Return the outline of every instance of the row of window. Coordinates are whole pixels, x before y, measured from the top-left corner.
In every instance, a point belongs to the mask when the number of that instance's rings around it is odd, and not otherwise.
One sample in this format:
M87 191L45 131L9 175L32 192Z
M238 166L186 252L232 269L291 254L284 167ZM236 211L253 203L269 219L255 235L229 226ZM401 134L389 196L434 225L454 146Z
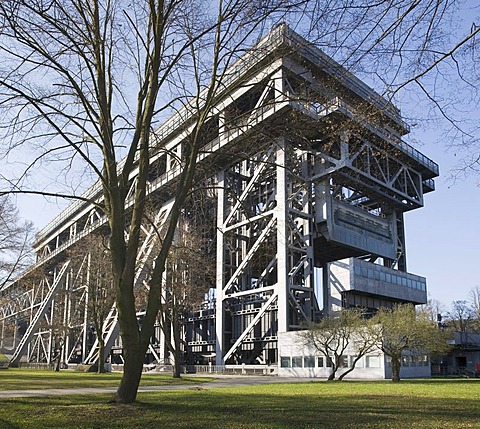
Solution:
M332 366L333 356L329 359L323 356L282 356L280 359L281 368L327 368ZM427 355L403 355L401 361L401 367L420 367L429 365L429 360ZM367 355L360 359L356 364L356 368L378 368L381 366L380 355ZM355 356L343 355L340 358L340 368L350 368L353 364ZM390 357L387 357L386 362L387 367L391 367L391 361Z
M322 356L318 357L314 356L280 356L280 363L282 368L319 368L332 367L332 362L334 358L332 357L328 359ZM357 362L356 367L360 368L364 367L369 368L380 368L380 356L376 355L368 355ZM352 366L355 356L343 355L340 357L339 368L348 368Z
M405 277L405 274L399 275L384 272L380 270L376 270L369 268L361 266L356 265L354 268L354 274L366 278L399 285L423 291L426 291L426 280L417 280L410 278Z
M429 360L427 355L404 355L401 359L401 366L404 367L417 367L428 366L429 364ZM387 357L386 363L387 367L391 367L391 358Z

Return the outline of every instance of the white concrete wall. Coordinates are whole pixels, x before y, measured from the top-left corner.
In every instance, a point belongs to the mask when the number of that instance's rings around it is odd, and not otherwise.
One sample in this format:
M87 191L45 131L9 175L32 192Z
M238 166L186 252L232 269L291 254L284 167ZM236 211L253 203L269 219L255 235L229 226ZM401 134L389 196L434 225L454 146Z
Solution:
M278 337L279 363L278 362L278 376L294 377L328 378L331 372L330 368L326 367L326 358L312 347L304 345L302 340L297 332L279 332ZM379 351L374 351L368 355L368 360L366 356L361 358L357 363L355 369L346 376L345 379L385 379L385 360L383 354ZM281 366L281 357L301 357L305 364L305 357L315 356L315 367L311 368L301 367L294 367L286 368ZM343 369L341 368L337 371L336 378L344 372L349 369L348 367ZM318 367L318 357L323 357L323 367ZM374 360L378 362L378 366L371 367L366 366ZM345 354L351 358L355 353L351 350L347 350Z
M311 346L305 345L298 332L278 332L278 354L279 352L278 373L279 376L292 377L328 378L331 372L330 368L326 367L326 357ZM355 369L348 374L344 379L387 379L391 378L391 368L386 357L378 349L361 358L356 364ZM428 360L428 365L408 366L401 366L400 378L423 378L431 376L430 362ZM305 367L305 358L315 357L315 367ZM350 363L356 352L351 349L347 349L345 355L347 355ZM287 368L282 366L282 358L290 358L291 366ZM302 367L293 367L293 357L298 361L301 359ZM344 372L350 368L348 367L337 371L336 378ZM323 357L323 367L318 367L318 357Z

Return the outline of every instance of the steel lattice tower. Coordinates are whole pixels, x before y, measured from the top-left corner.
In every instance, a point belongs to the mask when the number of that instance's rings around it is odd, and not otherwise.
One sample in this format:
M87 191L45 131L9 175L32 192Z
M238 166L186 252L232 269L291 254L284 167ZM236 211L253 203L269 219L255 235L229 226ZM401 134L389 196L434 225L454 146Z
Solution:
M211 238L215 243L216 279L203 305L188 317L185 332L186 351L190 363L202 363L215 357L217 364L249 364L276 365L278 337L281 333L299 329L304 323L346 307L354 306L372 309L398 302L426 303L426 282L424 278L407 273L403 214L423 206L423 194L434 190L433 178L438 175L438 166L401 139L409 130L395 107L326 55L285 26L281 24L226 72L225 88L208 122L198 163L203 182L209 182ZM62 357L65 362L94 362L97 348L87 312L78 313L88 298L81 279L88 274L88 262L74 270L70 264L68 250L94 231L101 231L106 221L101 212L92 205L78 200L39 233L36 243L37 264L1 292L10 299L1 309L2 349L11 351L11 361L15 364L22 358L32 361L50 362L56 337L43 321L58 317L71 328ZM155 208L155 225L144 229L136 287L142 287L146 267L157 244L154 229L162 226L172 205L171 192L180 171L184 141L192 130L188 120L193 113L184 108L155 132L149 194ZM108 349L121 357L115 308L111 310L103 331ZM151 360L161 362L167 354L162 335L159 331L150 348ZM95 183L84 196L101 201L101 185Z

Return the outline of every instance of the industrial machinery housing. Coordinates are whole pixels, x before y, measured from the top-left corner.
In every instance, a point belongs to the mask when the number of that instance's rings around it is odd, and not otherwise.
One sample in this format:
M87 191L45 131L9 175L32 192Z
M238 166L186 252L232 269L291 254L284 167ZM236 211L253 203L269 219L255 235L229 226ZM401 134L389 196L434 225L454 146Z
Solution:
M206 298L185 316L183 336L186 363L278 366L278 338L282 333L299 330L303 324L344 308L360 307L372 312L377 308L403 302L426 303L426 279L407 272L404 221L404 213L423 206L424 194L434 190L434 179L438 174L438 165L401 139L410 131L397 108L332 59L283 24L278 26L227 70L221 94L206 125L198 165L197 195L185 209L185 225L202 223L202 234L208 231L209 250L201 249L215 274L202 287ZM71 263L71 249L92 233L103 230L107 221L99 207L79 199L38 233L35 245L37 260L29 271L4 288L1 295L8 297L1 308L1 346L14 365L22 361L49 363L54 358L56 335L51 322L56 316L69 330L62 339L61 360L67 364L95 362L98 345L85 302L89 297L81 280L89 266ZM159 127L152 139L152 166L148 191L157 228L168 216L174 184L181 170L183 144L190 131L189 118L196 113L184 107ZM123 361L114 305L104 323L103 334L111 363ZM155 250L156 234L146 227L138 265L137 287L142 288L142 273ZM149 348L146 362L163 363L169 355L161 329ZM102 201L102 189L97 182L82 197Z

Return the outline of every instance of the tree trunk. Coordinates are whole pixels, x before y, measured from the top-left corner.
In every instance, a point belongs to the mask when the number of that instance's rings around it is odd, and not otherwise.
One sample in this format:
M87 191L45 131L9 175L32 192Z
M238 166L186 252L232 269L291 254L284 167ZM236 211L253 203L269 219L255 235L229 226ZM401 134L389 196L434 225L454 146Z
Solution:
M60 371L61 362L62 358L63 347L60 347L55 364L55 371L58 372Z
M181 367L180 350L179 350L175 348L174 355L174 365L173 378L181 378Z
M144 360L146 348L137 343L138 344L130 344L126 347L124 347L124 370L123 375L115 396L115 403L131 403L135 402L141 377L142 376Z
M58 355L56 360L55 367L55 371L58 372L60 371L60 367L61 357L62 356Z
M362 354L358 356L353 360L352 365L349 369L341 374L338 379L340 381L342 381L344 377L354 370L356 366L356 363L365 355L363 354Z
M174 367L173 378L181 378L181 349L180 334L181 324L175 314L173 318L173 334L174 348L173 352L174 356Z
M392 382L399 382L400 380L400 358L398 357L391 357L392 379Z
M106 372L105 371L105 356L104 358L105 343L102 335L101 333L98 337L98 367L97 372L98 374Z
M355 366L350 367L347 371L346 371L341 374L338 378L339 381L342 381L344 377L354 370L355 368Z
M336 368L335 367L335 363L327 354L326 357L327 367L329 367L331 368L331 372L327 379L329 381L331 381L335 379Z

